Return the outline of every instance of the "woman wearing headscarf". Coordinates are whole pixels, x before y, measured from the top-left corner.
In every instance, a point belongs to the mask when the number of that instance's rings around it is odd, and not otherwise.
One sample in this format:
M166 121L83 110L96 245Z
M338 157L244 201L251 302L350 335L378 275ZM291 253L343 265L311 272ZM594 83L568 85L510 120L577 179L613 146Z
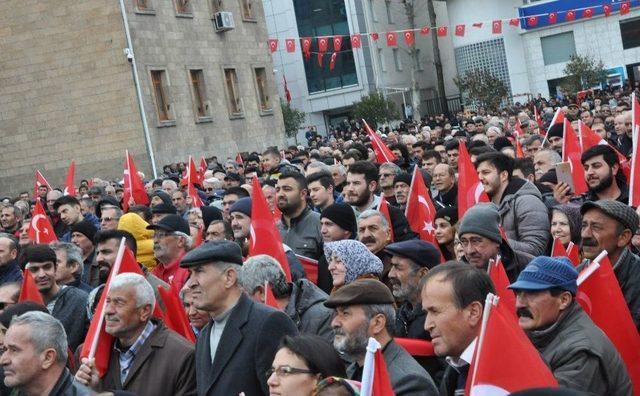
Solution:
M370 252L366 246L360 242L355 240L341 240L339 241L329 242L324 245L325 256L329 261L328 268L331 274L333 282L333 291L358 279L365 278L378 278L383 271L383 263L377 256Z

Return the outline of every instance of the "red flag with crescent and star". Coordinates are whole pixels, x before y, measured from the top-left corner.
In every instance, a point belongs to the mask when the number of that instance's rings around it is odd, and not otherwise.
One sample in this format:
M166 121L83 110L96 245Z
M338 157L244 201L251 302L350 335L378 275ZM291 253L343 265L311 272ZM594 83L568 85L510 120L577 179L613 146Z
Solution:
M58 240L51 223L45 212L40 200L37 200L32 212L32 216L28 233L30 241L31 240L37 244L48 244Z

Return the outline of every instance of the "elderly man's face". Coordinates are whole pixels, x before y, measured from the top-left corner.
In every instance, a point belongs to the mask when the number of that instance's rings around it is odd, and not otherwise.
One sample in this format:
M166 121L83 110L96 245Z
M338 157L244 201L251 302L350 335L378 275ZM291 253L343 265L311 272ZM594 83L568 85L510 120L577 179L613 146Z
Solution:
M358 305L350 305L352 306L337 307L331 325L335 335L333 342L334 348L340 353L352 358L362 357L365 353L369 335L369 321L362 306Z
M407 300L413 301L413 300L419 293L419 282L427 269L424 267L417 267L413 261L407 258L395 255L391 259L391 267L388 275L392 288L392 292L395 298L402 301Z
M137 332L141 327L145 326L151 315L152 309L151 305L145 305L138 307L135 288L134 286L129 285L110 289L107 295L105 303L105 331L115 337L122 338L129 338Z
M499 244L489 239L477 234L471 233L466 233L460 236L460 241L464 250L465 257L470 264L482 270L486 270L490 259L495 259L499 251Z
M604 250L608 252L610 257L615 256L628 244L632 236L629 230L623 231L621 226L618 222L606 215L600 210L595 208L587 211L583 216L581 232L582 244L583 258L593 260Z
M237 277L235 270L216 265L212 263L189 268L190 276L185 286L191 290L192 302L193 306L198 309L209 312L214 316L220 314L225 307L224 301L230 290L225 286L234 282Z
M42 375L42 370L51 364L51 357L47 357L47 351L38 353L31 336L31 327L24 325L13 325L8 329L4 339L4 344L6 351L0 356L0 363L4 370L4 382L6 386L13 388L23 386L33 381L37 378Z
M193 300L190 289L185 289L184 295L183 304L189 320L190 324L194 327L199 330L203 328L207 324L210 319L209 313L205 311L197 309L193 304Z
M538 181L545 173L546 173L553 168L555 164L552 162L551 157L549 152L543 151L544 152L539 152L535 154L534 159L534 164L535 176Z
M205 241L207 242L219 240L225 240L225 228L224 223L220 222L211 223L206 231L205 237Z
M569 304L572 300L570 292L563 292L556 296L552 295L549 290L535 291L516 290L516 311L520 327L526 331L531 331L546 328L557 321L561 313Z
M449 191L455 183L455 179L450 173L450 166L446 164L439 164L434 167L433 174L433 184L436 189L441 193L445 193Z
M536 140L527 146L524 146L524 153L526 158L534 158L535 154L541 149L542 142L540 140Z
M368 218L359 220L358 223L358 240L364 244L374 254L382 250L390 241L390 231L388 227L385 227L380 216L373 216Z

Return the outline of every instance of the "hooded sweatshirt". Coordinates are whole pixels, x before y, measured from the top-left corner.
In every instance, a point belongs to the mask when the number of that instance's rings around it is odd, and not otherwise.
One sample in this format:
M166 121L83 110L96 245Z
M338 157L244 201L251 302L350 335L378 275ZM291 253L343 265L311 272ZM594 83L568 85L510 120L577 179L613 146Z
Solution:
M137 247L136 260L143 265L150 271L156 266L156 262L153 250L153 239L154 231L145 229L149 224L137 214L133 213L126 213L120 219L118 225L118 229L131 233L137 241Z

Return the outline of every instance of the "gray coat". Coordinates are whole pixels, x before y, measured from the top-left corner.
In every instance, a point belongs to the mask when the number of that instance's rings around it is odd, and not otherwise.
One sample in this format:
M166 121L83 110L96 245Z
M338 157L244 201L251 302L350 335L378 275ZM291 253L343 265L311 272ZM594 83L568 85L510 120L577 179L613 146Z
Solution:
M317 335L322 337L332 344L334 334L331 325L333 310L324 306L323 302L328 298L327 294L307 279L300 279L292 284L292 291L289 302L284 311L294 322L300 333Z
M548 210L543 201L539 190L530 182L515 178L510 181L499 205L498 210L501 220L501 224L508 238L509 245L515 250L535 256L544 254L550 235L549 231L550 226Z
M279 230L282 237L283 243L290 247L296 254L316 260L323 254L323 239L320 230L320 215L307 207L299 217L292 219L289 226L285 224L284 219L278 223Z
M284 313L260 303L256 303L243 293L238 302L229 315L220 339L213 364L211 359L210 344L211 322L203 328L196 344L196 363L197 395L237 395L243 392L248 396L268 395L268 390L266 372L270 369L280 341L286 335L297 335L297 329L291 320Z
M560 385L573 389L587 392L591 395L632 395L632 386L625 366L619 354L611 342L601 330L594 324L575 300L555 324L545 330L529 332L528 335L549 366Z
M395 396L437 396L439 393L431 377L417 362L408 352L392 340L387 345L383 351L383 355L387 368ZM362 379L353 377L357 370L357 363L352 363L347 368L347 374L348 378L360 381Z

